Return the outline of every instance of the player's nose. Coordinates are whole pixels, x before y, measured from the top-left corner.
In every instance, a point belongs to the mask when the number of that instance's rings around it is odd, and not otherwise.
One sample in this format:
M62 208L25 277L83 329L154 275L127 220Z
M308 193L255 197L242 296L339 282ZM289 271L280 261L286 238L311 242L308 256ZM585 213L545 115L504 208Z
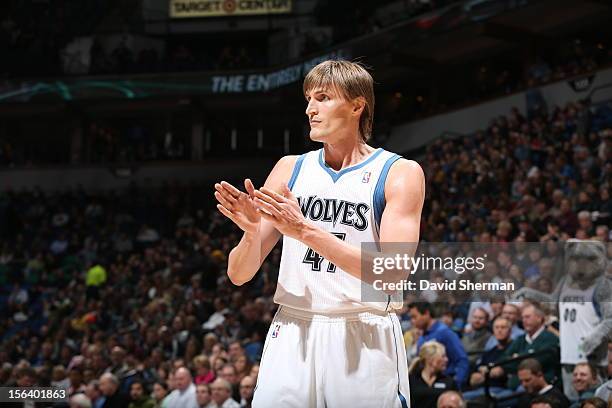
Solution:
M305 111L306 115L310 117L316 115L317 113L316 104L315 106L314 98L309 101Z

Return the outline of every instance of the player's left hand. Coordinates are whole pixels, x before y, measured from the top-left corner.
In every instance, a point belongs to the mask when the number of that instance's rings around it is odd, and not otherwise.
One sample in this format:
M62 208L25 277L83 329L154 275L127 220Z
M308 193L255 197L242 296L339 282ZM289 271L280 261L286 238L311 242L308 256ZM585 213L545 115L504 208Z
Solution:
M259 208L261 216L272 223L277 230L282 234L293 238L298 239L307 222L301 211L300 205L295 197L286 184L282 184L282 195L268 188L264 187L255 191L255 205Z

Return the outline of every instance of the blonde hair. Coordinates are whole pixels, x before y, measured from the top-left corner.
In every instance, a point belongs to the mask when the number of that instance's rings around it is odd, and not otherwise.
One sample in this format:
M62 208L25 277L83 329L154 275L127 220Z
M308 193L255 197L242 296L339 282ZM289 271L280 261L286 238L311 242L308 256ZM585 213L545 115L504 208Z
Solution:
M197 355L193 360L193 365L197 368L203 367L207 369L211 369L211 365L209 359L204 355Z
M418 356L414 359L410 365L409 372L411 373L420 371L424 368L426 361L427 361L436 356L440 356L445 353L445 349L444 345L434 340L424 342L419 351Z
M362 63L343 60L328 60L318 64L306 75L303 85L303 91L304 95L311 90L322 89L336 89L345 100L350 101L362 96L365 100L365 106L359 120L359 131L362 141L365 142L371 137L375 102L373 87L373 78Z

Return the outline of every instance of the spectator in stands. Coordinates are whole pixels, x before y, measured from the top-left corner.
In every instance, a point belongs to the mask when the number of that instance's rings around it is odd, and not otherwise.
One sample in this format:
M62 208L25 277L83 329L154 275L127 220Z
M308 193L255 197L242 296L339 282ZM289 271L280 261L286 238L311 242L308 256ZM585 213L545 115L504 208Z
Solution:
M253 378L249 376L245 376L240 383L240 408L250 408L253 399L256 382Z
M90 400L85 394L79 393L72 396L69 401L69 407L72 408L92 408L92 404Z
M93 380L88 383L84 394L88 397L92 404L92 408L101 408L105 402L105 398L102 393L99 387L99 380Z
M574 368L572 378L572 385L578 396L578 399L572 401L571 408L576 408L580 407L582 401L594 397L597 387L599 384L597 369L589 363L578 363Z
M237 371L234 365L230 363L223 365L219 377L224 379L230 383L232 387L232 397L235 401L240 399L240 394L239 385L240 381L237 374Z
M520 397L518 403L519 407L530 405L532 400L537 396L546 396L557 400L560 404L560 408L569 408L570 402L567 397L558 389L547 382L544 376L541 364L535 359L528 358L522 361L518 367L518 376L521 383L527 393Z
M197 355L193 361L196 373L195 382L196 385L203 383L208 384L212 383L215 379L215 375L211 368L210 359L204 355Z
M105 398L103 408L125 408L128 404L128 399L124 395L120 393L119 388L119 381L117 377L111 373L107 372L102 375L99 380L99 386L101 391Z
M54 368L53 366L51 386L59 388L68 389L70 385L70 379L67 377L64 365L56 365Z
M198 408L195 385L192 381L192 375L186 367L179 367L175 373L176 388L167 396L163 404L164 408Z
M542 309L536 304L529 304L522 309L522 322L526 333L512 342L509 347L505 350L504 355L507 358L524 355L534 352L547 350L548 352L542 354L535 357L545 369L544 373L547 380L550 383L559 378L560 372L559 341L558 337L546 330L545 323L546 316ZM518 363L511 363L502 367L498 366L491 369L491 377L496 378L502 377L505 373L508 377L508 388L515 391L520 383L517 374Z
M502 316L506 318L511 324L511 340L514 340L520 336L524 334L524 331L518 327L518 322L520 315L520 308L515 304L511 303L503 304L502 312ZM496 346L497 340L495 336L491 336L488 340L485 346L485 350L489 350Z
M561 406L559 402L555 399L547 396L536 396L531 402L530 408L561 408Z
M249 374L251 368L251 364L249 363L248 358L247 356L243 354L237 357L234 363L234 366L236 370L238 379L240 382L243 378Z
M412 322L415 327L423 331L423 335L419 339L417 343L418 349L427 341L432 340L436 340L444 346L448 357L448 366L443 374L453 377L459 388L463 384L467 382L469 371L469 364L467 355L459 338L453 331L433 317L433 308L431 304L426 302L418 302L416 303L411 303L408 307Z
M240 341L234 341L229 344L228 349L228 353L230 360L230 361L235 362L239 357L244 355L245 353Z
M612 397L612 351L608 351L608 381L601 385L596 391L595 395L600 398L606 401L610 400Z
M210 404L212 400L211 396L211 392L209 384L205 383L201 383L196 386L196 397L199 408L206 408Z
M162 403L168 394L168 385L162 381L158 381L153 384L153 390L152 394L155 404L155 408L162 408Z
M465 334L461 340L466 353L468 353L470 364L474 364L479 357L477 353L485 351L485 346L491 336L489 329L488 331L489 313L482 307L473 309L470 321L471 325L471 331Z
M435 407L439 397L444 391L458 389L454 379L444 374L448 364L448 360L444 346L440 343L434 340L430 340L421 345L419 352L418 357L412 361L409 372L411 406L420 407Z
M130 389L130 395L131 401L128 408L155 408L155 402L150 396L145 393L145 389L144 384L141 380L137 379L131 382Z
M498 343L491 349L485 352L476 362L477 370L470 375L470 386L475 387L481 387L484 383L486 374L489 369L489 363L495 363L504 358L504 352L511 343L510 332L511 334L510 322L507 318L500 316L493 321L493 333ZM506 388L507 377L504 375L497 378L490 378L489 382L490 391L494 396ZM478 388L480 389L468 391L464 394L466 399L471 399L484 394L484 388Z
M98 264L96 264L91 266L88 270L86 275L87 297L89 298L98 299L100 287L106 282L107 276L105 268Z
M226 380L222 378L218 378L213 382L211 386L212 398L213 402L209 408L240 408L240 404L231 398L232 387L230 383Z
M446 391L442 393L438 399L436 406L438 408L467 408L466 402L460 393L455 391Z
M69 377L70 385L68 389L69 395L73 395L79 393L84 393L86 390L86 385L83 381L82 373L80 369L75 367L70 370Z
M609 403L608 403L602 399L597 397L593 397L585 400L580 404L579 408L609 408Z

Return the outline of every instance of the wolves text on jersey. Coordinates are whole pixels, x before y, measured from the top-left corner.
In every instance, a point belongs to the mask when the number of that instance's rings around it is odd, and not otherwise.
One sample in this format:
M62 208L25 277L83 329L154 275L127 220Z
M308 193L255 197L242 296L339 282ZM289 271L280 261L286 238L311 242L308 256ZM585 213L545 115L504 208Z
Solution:
M342 200L318 197L314 195L305 198L301 197L297 198L304 216L315 221L332 222L334 226L339 222L344 225L351 226L360 231L366 230L368 226L368 221L367 214L370 209L369 205L365 203L355 203Z

